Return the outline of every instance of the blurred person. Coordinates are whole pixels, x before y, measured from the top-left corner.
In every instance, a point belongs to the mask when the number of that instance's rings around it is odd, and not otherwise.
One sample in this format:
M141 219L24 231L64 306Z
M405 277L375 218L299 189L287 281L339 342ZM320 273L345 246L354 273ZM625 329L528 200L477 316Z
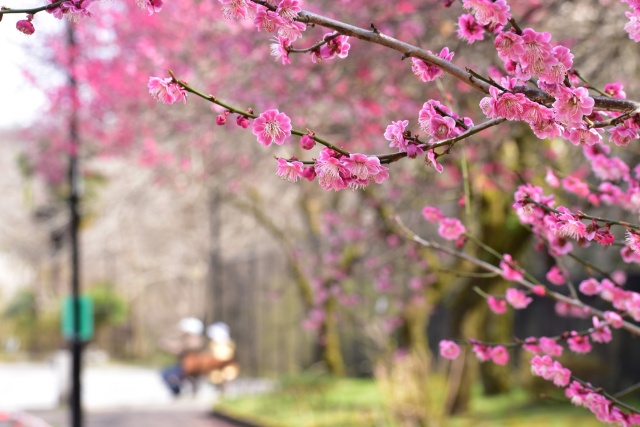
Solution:
M206 332L209 339L208 347L214 361L213 368L209 371L208 376L210 382L220 387L221 392L224 392L224 387L227 382L231 381L237 377L239 373L239 366L235 358L235 344L231 338L229 327L225 323L217 322L208 327Z
M196 318L191 317L181 319L178 325L178 333L164 338L157 344L161 349L168 353L176 356L176 363L163 369L162 374L163 379L173 395L177 397L181 393L183 384L185 380L190 380L194 393L196 389L196 384L192 375L193 373L186 362L195 354L199 353L205 348L204 327L203 322Z

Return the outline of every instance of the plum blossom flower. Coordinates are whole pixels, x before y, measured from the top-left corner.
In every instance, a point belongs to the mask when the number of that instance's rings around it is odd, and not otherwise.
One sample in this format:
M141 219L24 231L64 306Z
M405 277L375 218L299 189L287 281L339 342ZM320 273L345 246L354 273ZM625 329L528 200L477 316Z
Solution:
M640 235L635 232L628 229L627 228L625 241L627 246L628 247L634 252L637 254L640 254Z
M570 53L570 50L564 46L557 46L553 48L553 55L556 59L556 63L546 68L545 71L540 74L540 78L543 82L551 84L560 84L564 81L567 71L572 67L574 55Z
M498 314L502 314L506 313L507 309L507 305L506 300L492 296L487 297L487 303L489 307L494 313Z
M292 182L296 182L302 176L303 170L303 163L299 161L288 161L282 158L278 158L277 175L287 180Z
M447 359L454 360L459 356L460 352L460 347L455 342L448 340L441 340L439 344L440 354L443 357Z
M473 44L476 41L483 40L484 36L484 30L483 26L478 23L475 19L473 15L469 14L464 14L459 17L458 22L458 29L457 33L459 38L466 40L469 44Z
M532 302L532 298L526 296L525 292L521 290L513 288L508 288L505 296L507 301L513 308L518 309L524 309Z
M531 76L539 76L547 70L551 65L555 65L557 61L553 55L553 48L549 42L551 38L551 34L547 32L543 32L539 33L530 28L525 28L522 33L524 51L518 60L520 66L518 70L520 74L519 77L526 81Z
M542 356L535 355L531 360L531 372L533 375L542 377L546 379L550 378L552 374L554 369L553 365L553 361L550 356L546 355Z
M282 17L288 20L294 20L298 15L301 10L299 4L299 0L281 0L278 5L276 13Z
M434 65L428 63L418 58L412 58L412 69L415 75L419 77L423 82L428 82L433 81L437 78L441 76L443 73L442 69ZM451 61L455 54L455 53L449 51L448 47L444 47L439 54L440 57L447 61ZM428 53L433 54L431 51L427 51Z
M630 39L636 42L640 42L640 13L634 10L634 12L625 12L625 16L630 20L624 27L625 31L629 34Z
M355 188L363 187L374 181L379 185L389 177L388 168L380 163L379 157L373 156L370 157L359 153L353 153L346 157L342 157L341 162L343 167L350 175L348 180L350 187Z
M560 357L563 352L563 347L555 340L551 338L545 337L540 337L538 341L538 345L542 353L554 357Z
M314 169L320 185L324 190L328 190L332 189L336 191L346 188L348 184L345 179L345 178L349 173L337 157L340 154L326 147L324 147L321 151L316 161L316 164Z
M254 24L259 31L265 30L265 32L272 33L276 31L282 23L282 18L276 13L272 11L265 8L262 8L255 13L254 20Z
M491 359L493 363L504 366L508 363L509 359L509 354L505 347L501 345L499 345L492 348L490 354Z
M402 152L406 151L407 147L407 142L404 137L405 130L409 123L409 120L402 120L400 121L392 121L392 124L387 126L386 130L384 134L384 138L388 141L390 141L389 147L393 147L398 148L399 151Z
M581 124L583 115L591 115L595 101L590 97L586 88L582 87L575 88L561 87L556 95L556 99L553 105L557 120L573 125Z
M422 210L422 214L425 219L430 222L437 222L443 219L444 217L443 213L437 207L431 206L425 206Z
M510 254L504 254L503 259L500 263L500 267L502 270L502 277L508 280L513 281L517 281L523 278L523 274L517 269L517 264L512 258Z
M306 31L306 26L304 23L297 21L291 21L286 19L282 21L282 24L278 28L278 35L292 42L301 37L302 35L302 31Z
M270 44L270 48L271 56L274 56L275 60L281 60L283 65L290 64L292 63L289 57L289 53L288 49L291 44L290 40L281 36L279 36L274 42Z
M546 276L547 280L551 283L559 286L564 284L565 282L565 278L561 269L557 266L553 266L547 273Z
M594 329L590 334L591 338L594 342L605 343L609 343L612 339L612 334L606 322L600 320L597 316L593 316L592 320Z
M579 285L579 291L585 295L596 295L600 293L602 288L599 282L594 278L584 279Z
M233 20L246 19L248 16L248 8L246 0L217 0L221 3L222 7L223 16L227 19L235 19Z
M577 331L571 331L571 337L567 339L568 346L569 344L569 349L577 353L588 353L591 351L592 347L588 336L584 335L580 335Z
M479 344L474 344L472 348L473 351L476 356L481 362L485 362L491 359L491 352L492 348L491 347Z
M608 130L611 134L610 138L609 140L614 143L618 146L627 146L631 140L638 138L638 133L633 129L624 125L620 125L615 127Z
M429 160L437 172L442 173L443 171L443 166L437 162L437 153L436 155L435 150L432 149L427 151L427 160Z
M623 320L621 316L617 313L612 311L605 311L604 316L605 320L613 327L617 329L617 328L621 328L623 325Z
M498 34L494 43L498 53L498 55L504 62L513 61L517 61L523 55L525 51L522 37L514 32L506 31L508 32L501 32Z
M623 84L619 82L614 82L612 83L608 83L604 85L604 92L613 97L622 99L626 99L626 92L624 92L623 88L624 88Z
M459 219L455 218L443 218L440 222L438 232L441 237L447 240L457 240L466 231L464 226Z
M555 228L555 232L562 237L570 237L577 240L584 237L586 233L586 225L583 223L565 207L560 206L556 209L562 213L554 214L556 219Z
M335 58L336 56L343 59L347 57L351 45L348 42L349 37L342 35L336 36L335 33L328 33L324 35L324 39L329 41L312 52L312 62L317 63Z
M506 1L507 0L498 0L494 1L490 0L463 0L463 7L466 9L471 9L479 23L493 28L506 25L511 16L509 12L510 8Z
M93 3L93 0L82 0L76 1L70 0L64 2L56 7L47 9L47 12L51 14L58 19L62 19L65 15L69 16L73 15L78 16L85 16L89 17L93 15L88 11L88 7ZM151 15L155 9L152 2L151 7L154 10L149 10L149 2L146 0L141 4L142 9L147 8ZM47 0L51 4L55 3L55 0ZM161 8L163 2L159 0L159 7Z
M150 16L161 11L162 10L163 2L162 0L138 0L137 3L141 9L146 9L149 15Z
M172 104L181 100L186 104L187 100L187 93L182 87L171 78L150 77L147 85L150 93L155 99L165 104Z
M254 121L252 129L253 134L256 135L258 142L264 146L267 147L274 143L281 146L284 142L291 134L292 127L290 118L284 113L279 112L277 109L271 109L264 112L257 118Z

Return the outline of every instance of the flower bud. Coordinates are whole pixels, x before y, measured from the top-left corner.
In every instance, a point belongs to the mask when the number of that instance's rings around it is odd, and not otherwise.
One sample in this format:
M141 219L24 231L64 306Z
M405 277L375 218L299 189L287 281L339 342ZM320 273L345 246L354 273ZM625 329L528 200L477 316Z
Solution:
M226 114L221 114L217 116L216 120L216 124L221 126L225 124L226 122Z
M32 35L35 31L35 29L33 25L30 21L31 20L19 20L16 24L16 28L21 32L27 35Z
M238 125L239 126L245 129L249 127L250 123L249 119L246 116L240 115L237 117L237 121L236 121Z
M300 145L304 150L308 150L312 149L315 145L315 142L312 136L306 135L304 135L300 140Z

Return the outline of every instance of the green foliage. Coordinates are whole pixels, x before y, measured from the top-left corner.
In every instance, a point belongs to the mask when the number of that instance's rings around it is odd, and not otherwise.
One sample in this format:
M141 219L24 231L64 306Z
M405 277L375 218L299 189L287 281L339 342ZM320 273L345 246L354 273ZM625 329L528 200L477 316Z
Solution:
M284 379L276 391L266 394L223 400L215 407L217 411L267 427L399 427L420 426L418 423L409 424L393 417L387 408L392 397L374 380L305 375L305 376ZM520 389L495 397L482 396L480 384L472 386L473 396L469 413L441 420L438 425L445 427L567 427L594 427L602 425L586 409L574 407L564 400L536 399L524 390ZM445 399L446 390L442 383L444 379L435 379L428 384L435 399Z
M128 312L128 305L126 299L116 291L112 283L98 283L90 288L86 293L93 300L94 314L94 322L97 330L109 325L121 325L127 320Z
M37 310L36 300L34 292L28 289L19 290L9 302L3 313L3 317L19 322L27 322L35 321Z
M61 337L60 328L59 311L55 310L45 310L39 307L38 301L34 292L29 289L22 289L15 294L8 303L2 313L2 317L6 320L6 331L20 341L20 349L26 351L34 353L45 352L60 346Z

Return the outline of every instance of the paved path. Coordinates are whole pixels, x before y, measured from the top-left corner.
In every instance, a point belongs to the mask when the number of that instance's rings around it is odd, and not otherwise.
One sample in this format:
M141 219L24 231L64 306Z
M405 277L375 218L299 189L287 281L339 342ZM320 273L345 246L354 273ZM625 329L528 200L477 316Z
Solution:
M231 424L211 418L210 413L218 396L214 387L203 382L195 396L188 393L174 400L163 383L157 369L113 364L101 364L87 367L83 370L82 384L83 404L85 416L84 427L144 427L148 426L159 427L230 427ZM70 424L67 410L59 409L58 396L62 381L60 371L50 364L40 363L12 363L0 365L0 411L24 411L38 416L56 427L66 427ZM241 379L230 384L227 392L231 395L261 392L269 389L271 385L266 381Z

